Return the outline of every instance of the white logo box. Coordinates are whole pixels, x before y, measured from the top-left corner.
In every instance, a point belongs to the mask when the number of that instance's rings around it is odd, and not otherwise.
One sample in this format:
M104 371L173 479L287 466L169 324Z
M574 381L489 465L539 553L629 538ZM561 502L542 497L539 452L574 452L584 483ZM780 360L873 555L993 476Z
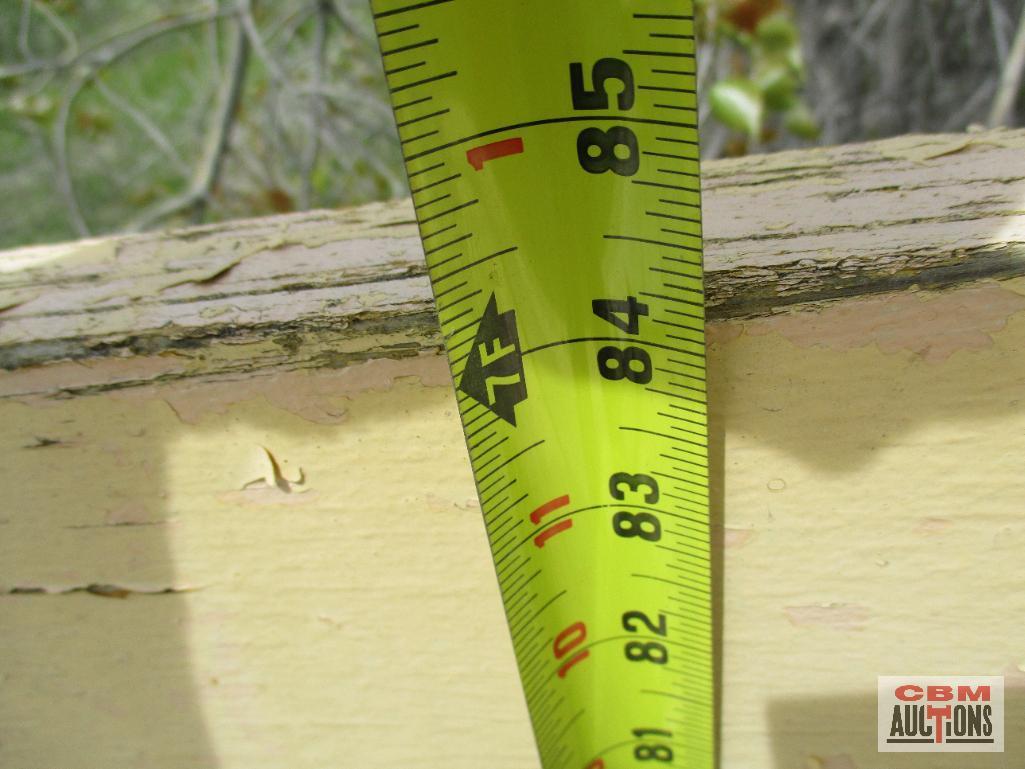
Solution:
M883 752L1004 752L1004 679L1000 676L879 676L878 681L878 751Z

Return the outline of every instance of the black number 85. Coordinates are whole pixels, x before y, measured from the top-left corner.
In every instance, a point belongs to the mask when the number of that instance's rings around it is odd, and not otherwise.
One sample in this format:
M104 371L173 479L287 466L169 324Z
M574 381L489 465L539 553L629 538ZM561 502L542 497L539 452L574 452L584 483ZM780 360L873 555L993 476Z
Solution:
M637 137L629 128L622 126L613 126L606 131L595 127L587 128L580 132L577 141L577 148L579 163L584 170L593 174L600 174L612 170L616 175L629 176L636 174L639 168L640 156ZM622 158L616 151L619 146L625 148L626 154Z

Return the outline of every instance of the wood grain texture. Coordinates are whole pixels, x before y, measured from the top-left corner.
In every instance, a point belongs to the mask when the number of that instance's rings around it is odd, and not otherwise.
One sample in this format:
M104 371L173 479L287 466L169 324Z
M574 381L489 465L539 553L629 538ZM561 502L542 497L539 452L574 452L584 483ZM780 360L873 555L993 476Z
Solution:
M323 211L192 229L181 232L23 249L0 256L0 366L10 370L60 359L80 360L165 353L179 357L180 368L162 373L163 379L195 373L188 365L218 343L264 343L262 353L243 363L247 370L339 366L357 360L438 350L440 342L411 205L403 201L332 213ZM703 170L708 311L712 320L770 314L790 305L921 286L938 288L975 279L1025 274L1025 159L1025 131L998 131L971 135L925 136L708 163ZM203 360L202 375L238 372L239 360ZM320 344L327 336L336 341L330 354Z
M0 315L5 370L0 375L0 626L0 766L22 769L390 769L397 766L520 769L538 767L457 415L407 208L397 204L141 238L0 254L7 310ZM727 769L1018 769L1025 764L1025 649L1022 645L1025 457L1025 167L1021 133L926 138L711 164L706 169L710 279L718 319L709 326L709 369L715 529L722 596L722 766ZM1009 690L1007 753L979 758L881 755L875 752L875 676L899 674L1005 674Z

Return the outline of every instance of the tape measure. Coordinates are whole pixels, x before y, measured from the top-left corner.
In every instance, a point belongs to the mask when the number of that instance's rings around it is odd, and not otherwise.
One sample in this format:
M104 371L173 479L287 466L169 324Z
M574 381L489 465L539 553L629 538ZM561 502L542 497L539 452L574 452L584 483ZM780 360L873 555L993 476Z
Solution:
M687 0L372 0L375 20L432 287L456 388L461 418L534 733L544 769L613 769L661 765L710 769L715 760L705 352L693 1Z

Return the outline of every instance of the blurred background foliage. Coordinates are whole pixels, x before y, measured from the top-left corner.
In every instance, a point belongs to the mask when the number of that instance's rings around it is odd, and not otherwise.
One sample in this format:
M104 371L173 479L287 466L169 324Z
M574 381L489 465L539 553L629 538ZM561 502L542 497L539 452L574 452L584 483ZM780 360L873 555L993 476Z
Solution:
M407 194L367 0L0 0L0 248L107 233L134 231L321 207L336 207ZM713 157L882 137L908 132L962 130L974 124L1021 125L1022 70L1025 66L1025 0L697 0L703 155Z

